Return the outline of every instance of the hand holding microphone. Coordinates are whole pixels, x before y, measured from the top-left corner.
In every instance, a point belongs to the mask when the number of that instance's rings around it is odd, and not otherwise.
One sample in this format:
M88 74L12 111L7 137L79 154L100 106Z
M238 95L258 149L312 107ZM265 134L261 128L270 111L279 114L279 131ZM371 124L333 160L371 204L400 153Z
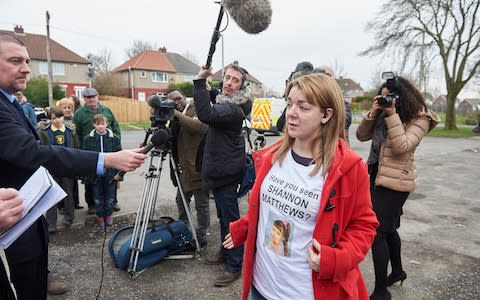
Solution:
M163 129L158 129L153 135L149 143L144 147L140 149L133 150L124 150L119 152L107 153L105 155L105 167L111 167L122 170L115 175L114 180L118 181L122 181L125 174L127 172L133 171L141 165L147 157L147 153L155 147L160 147L168 141L169 135L167 131ZM113 155L118 154L118 157L110 157L109 165L107 165L107 154L111 154Z

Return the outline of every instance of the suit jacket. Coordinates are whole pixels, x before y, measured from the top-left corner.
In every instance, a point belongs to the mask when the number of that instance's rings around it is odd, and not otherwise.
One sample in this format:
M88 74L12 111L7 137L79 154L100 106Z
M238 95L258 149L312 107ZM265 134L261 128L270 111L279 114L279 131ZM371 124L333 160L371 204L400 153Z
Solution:
M36 170L41 165L48 169L53 175L60 177L73 177L80 175L94 177L98 158L98 153L48 145L41 145L35 131L23 121L25 116L20 114L12 103L0 91L0 187L10 187L19 189ZM5 251L12 271L15 272L15 265L41 255L47 255L47 242L48 236L45 219L41 217Z

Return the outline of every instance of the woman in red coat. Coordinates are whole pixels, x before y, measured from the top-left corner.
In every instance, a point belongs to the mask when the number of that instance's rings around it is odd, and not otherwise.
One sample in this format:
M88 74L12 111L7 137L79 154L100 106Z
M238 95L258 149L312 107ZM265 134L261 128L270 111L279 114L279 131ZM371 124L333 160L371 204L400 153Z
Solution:
M368 299L368 292L359 267L372 243L378 223L371 206L367 168L361 158L350 150L343 140L344 116L344 105L342 93L334 80L323 74L313 74L300 77L290 82L287 87L287 121L284 138L273 145L255 152L254 156L257 179L250 195L248 214L230 225L230 234L225 237L224 245L228 250L245 242L242 299L247 299L248 295L255 299Z

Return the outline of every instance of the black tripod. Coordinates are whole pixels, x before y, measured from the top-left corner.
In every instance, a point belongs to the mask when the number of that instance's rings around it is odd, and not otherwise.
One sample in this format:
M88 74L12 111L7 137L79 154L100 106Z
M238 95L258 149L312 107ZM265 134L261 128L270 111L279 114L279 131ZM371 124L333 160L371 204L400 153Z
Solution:
M163 162L166 158L168 154L175 176L186 213L189 225L194 239L197 253L200 249L195 229L193 225L191 216L181 183L179 176L179 171L175 162L171 154L170 147L164 146L161 148L154 148L150 153L149 165L145 177L145 181L140 204L138 208L130 245L131 253L128 271L131 277L135 277L145 270L137 273L137 264L139 256L142 252L148 227L150 225L154 226L156 222L161 222L161 219L153 217L157 198L161 172L163 167ZM195 254L182 254L166 257L166 259L186 259L195 257ZM157 128L149 128L146 132L144 143L145 145L149 137Z

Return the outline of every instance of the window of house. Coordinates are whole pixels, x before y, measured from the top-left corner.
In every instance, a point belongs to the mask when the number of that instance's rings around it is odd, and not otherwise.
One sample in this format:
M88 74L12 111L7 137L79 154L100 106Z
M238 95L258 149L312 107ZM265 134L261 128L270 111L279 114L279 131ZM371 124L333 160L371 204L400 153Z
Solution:
M152 81L155 82L168 82L168 74L165 72L152 72Z
M52 62L52 71L53 75L65 75L65 67L63 63L58 63L54 62L53 64ZM39 73L43 75L47 75L48 73L48 63L46 62L40 62L39 65Z
M146 71L140 71L140 78L146 78L147 76L147 75Z

